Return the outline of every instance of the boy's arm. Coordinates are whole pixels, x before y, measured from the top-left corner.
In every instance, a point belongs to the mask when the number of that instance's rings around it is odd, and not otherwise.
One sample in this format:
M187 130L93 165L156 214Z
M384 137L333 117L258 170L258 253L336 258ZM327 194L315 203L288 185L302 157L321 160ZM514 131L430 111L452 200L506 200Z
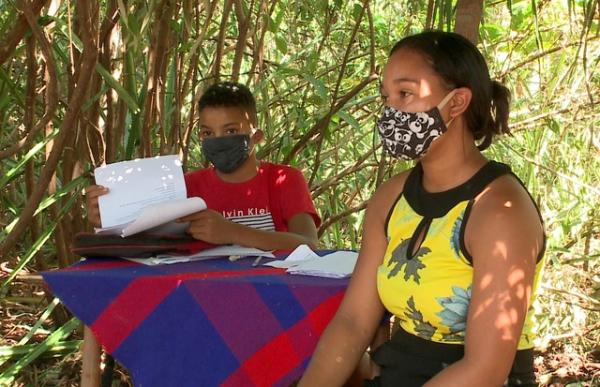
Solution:
M299 213L291 218L288 224L288 232L268 231L258 230L244 225L236 224L238 232L234 233L234 244L245 246L253 247L265 250L286 250L293 249L302 244L307 244L313 249L318 248L318 239L317 230L313 219L308 213Z
M268 231L259 230L233 222L225 218L218 212L211 210L205 210L179 219L184 222L191 222L187 232L197 239L216 244L234 244L266 250L286 250L293 249L302 244L306 244L315 250L318 245L318 239L316 226L312 217L306 213L299 213L293 216L288 222L288 232Z

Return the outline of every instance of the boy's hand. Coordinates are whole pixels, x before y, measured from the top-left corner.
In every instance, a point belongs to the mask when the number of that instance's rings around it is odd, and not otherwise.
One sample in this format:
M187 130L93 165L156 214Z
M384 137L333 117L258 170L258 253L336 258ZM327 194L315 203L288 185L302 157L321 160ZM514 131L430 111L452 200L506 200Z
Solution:
M98 201L99 196L107 194L109 190L106 187L98 185L91 185L85 189L86 205L87 211L87 215L88 223L94 227L98 228L101 227L101 222Z
M233 243L235 228L236 224L223 217L220 213L209 209L207 209L179 219L182 222L190 222L187 232L196 239L215 244L228 244Z

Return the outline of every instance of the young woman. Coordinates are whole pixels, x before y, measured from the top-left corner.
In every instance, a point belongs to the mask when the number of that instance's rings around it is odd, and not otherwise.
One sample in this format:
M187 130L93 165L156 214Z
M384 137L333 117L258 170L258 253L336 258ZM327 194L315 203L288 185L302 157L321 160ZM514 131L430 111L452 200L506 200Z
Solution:
M430 31L402 39L393 48L383 74L382 89L385 107L377 125L385 150L394 157L419 160L415 167L394 177L380 187L371 199L367 210L359 259L344 299L336 315L324 333L299 386L341 386L355 367L375 332L386 309L394 314L399 327L390 340L377 349L371 356L381 369L380 375L364 385L383 386L535 386L532 352L532 313L530 308L545 246L545 237L540 214L529 193L507 165L489 160L480 152L491 144L494 134L508 133L509 91L490 77L484 58L473 44L458 34Z

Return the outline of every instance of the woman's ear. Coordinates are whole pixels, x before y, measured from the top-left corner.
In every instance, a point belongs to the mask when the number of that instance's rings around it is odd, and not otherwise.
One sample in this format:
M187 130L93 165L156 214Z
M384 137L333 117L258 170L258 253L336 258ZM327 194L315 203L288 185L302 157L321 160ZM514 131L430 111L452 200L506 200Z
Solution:
M470 103L472 97L472 93L470 89L465 87L455 89L454 95L450 100L448 104L449 108L449 112L450 118L454 118L458 116L466 111Z

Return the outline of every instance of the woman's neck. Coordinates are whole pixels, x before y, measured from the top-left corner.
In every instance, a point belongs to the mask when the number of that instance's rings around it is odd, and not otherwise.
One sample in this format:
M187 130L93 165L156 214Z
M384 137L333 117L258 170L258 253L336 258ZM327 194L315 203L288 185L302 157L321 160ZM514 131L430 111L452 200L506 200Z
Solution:
M425 157L421 159L421 164L423 168L423 179L422 183L425 190L429 192L441 192L455 187L465 182L477 172L488 161L476 146L472 134L462 124L462 122L457 122L460 126L447 131L444 135L434 142L430 151ZM439 145L434 143L440 141Z

